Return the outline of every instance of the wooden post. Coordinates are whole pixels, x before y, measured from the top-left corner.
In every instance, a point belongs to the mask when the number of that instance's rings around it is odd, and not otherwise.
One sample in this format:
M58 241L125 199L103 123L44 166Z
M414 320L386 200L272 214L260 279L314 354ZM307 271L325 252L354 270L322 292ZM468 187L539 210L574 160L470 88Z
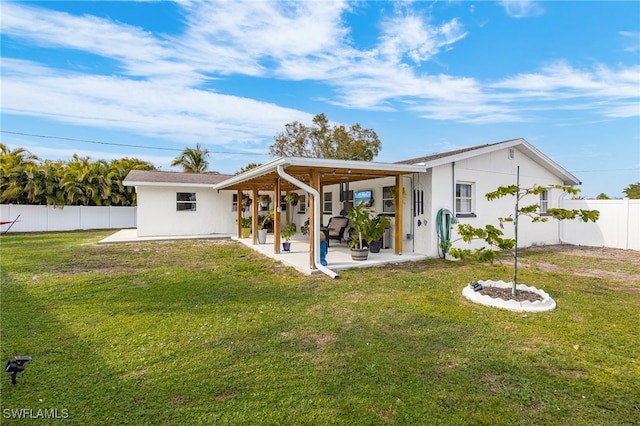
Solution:
M253 191L252 215L252 244L257 245L258 243L257 230L258 232L258 215L259 209L258 192L258 188L254 186Z
M286 207L285 212L285 223L286 225L290 224L292 219L291 216L291 211L292 209L290 204L289 203ZM287 191L286 194L287 197L289 195L291 191Z
M242 192L241 190L237 190L237 237L241 239L242 233L242 222L243 214L242 216L244 205L243 207L242 200Z
M281 181L279 177L275 179L274 188L274 212L273 227L274 253L278 254L281 253L280 237L281 221L281 204L280 200L281 194Z
M309 200L309 219L310 217L309 224L310 224L309 229L310 266L313 270L315 267L315 239L320 230L315 228L315 205L321 201L316 199L316 197L309 194L310 199ZM319 192L320 190L320 175L317 171L312 169L310 175L310 186L314 189Z
M402 253L403 247L403 188L402 175L396 175L395 180L395 185L396 189L395 194L395 217L394 242L395 254L398 255Z

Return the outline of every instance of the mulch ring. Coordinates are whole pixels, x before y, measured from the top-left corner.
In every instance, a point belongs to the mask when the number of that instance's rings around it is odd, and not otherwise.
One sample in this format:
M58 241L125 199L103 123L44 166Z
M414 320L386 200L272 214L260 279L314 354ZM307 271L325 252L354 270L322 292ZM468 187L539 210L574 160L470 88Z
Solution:
M480 294L489 296L493 298L498 298L502 299L506 301L510 300L514 300L518 302L528 301L530 302L541 301L543 300L542 296L536 293L530 291L522 290L518 290L516 297L512 296L512 288L484 287L479 292Z

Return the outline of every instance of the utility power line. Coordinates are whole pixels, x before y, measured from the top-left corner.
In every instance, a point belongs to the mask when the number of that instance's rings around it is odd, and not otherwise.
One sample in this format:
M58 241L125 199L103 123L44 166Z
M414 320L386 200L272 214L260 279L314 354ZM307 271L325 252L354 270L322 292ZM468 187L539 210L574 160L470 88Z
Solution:
M182 152L184 149L160 147L141 145L119 143L73 138L48 135L33 134L29 133L0 130L0 132L10 134L48 139L53 139L87 143L104 145L115 146L139 148L155 150L174 151ZM272 154L264 153L244 152L222 151L209 151L210 153L215 154L252 155L250 156L261 155L269 156Z

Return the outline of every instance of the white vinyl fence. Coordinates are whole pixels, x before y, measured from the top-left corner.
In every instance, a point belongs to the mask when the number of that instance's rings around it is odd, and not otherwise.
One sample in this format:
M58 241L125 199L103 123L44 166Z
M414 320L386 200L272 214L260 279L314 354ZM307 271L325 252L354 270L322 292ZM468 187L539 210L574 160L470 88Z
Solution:
M55 207L51 206L4 204L0 206L0 222L14 221L20 214L19 221L13 224L2 224L0 232L4 232L11 226L9 233L16 232L38 232L97 229L113 229L136 228L136 207L121 207L73 206Z
M585 223L580 220L565 220L559 222L559 237L561 242L575 245L640 250L640 199L622 199L620 200L561 200L560 207L568 209L578 209L597 210L601 213L599 219L596 223L591 222Z
M640 200L635 199L609 200L570 200L562 199L560 207L568 209L584 209L600 211L600 219L595 223L591 222L585 223L579 220L567 220L559 222L559 240L563 243L587 246L640 250ZM20 214L19 222L13 224L9 232L40 232L74 230L136 228L136 207L94 207L72 206L59 207L26 205L0 205L0 221L4 222L13 221ZM4 224L0 229L2 233L8 228L9 224Z

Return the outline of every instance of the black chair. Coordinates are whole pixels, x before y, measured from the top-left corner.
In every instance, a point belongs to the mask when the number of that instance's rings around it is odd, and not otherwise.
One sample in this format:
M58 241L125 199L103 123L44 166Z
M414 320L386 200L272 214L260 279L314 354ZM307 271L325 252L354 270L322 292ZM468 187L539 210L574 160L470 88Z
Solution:
M349 225L349 218L342 216L337 216L331 218L328 223L327 228L327 235L328 241L333 240L337 240L340 244L344 238L346 242L346 239L344 234Z

